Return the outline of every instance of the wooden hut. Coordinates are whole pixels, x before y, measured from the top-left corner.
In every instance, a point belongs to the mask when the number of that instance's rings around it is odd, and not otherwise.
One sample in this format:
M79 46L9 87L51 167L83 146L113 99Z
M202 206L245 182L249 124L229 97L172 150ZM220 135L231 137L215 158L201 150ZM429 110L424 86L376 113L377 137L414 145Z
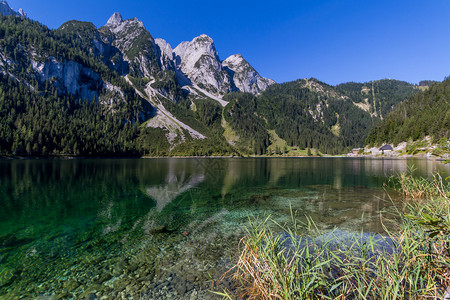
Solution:
M392 146L388 144L383 145L381 148L378 149L384 153L386 151L392 151L394 150Z

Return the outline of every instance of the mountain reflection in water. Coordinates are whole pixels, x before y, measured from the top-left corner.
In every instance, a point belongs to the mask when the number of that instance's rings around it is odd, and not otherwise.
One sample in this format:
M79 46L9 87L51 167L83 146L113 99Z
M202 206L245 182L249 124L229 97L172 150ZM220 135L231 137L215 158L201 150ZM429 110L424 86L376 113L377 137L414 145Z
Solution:
M425 160L382 160L334 158L177 159L168 159L78 160L0 160L0 271L0 298L22 296L25 290L30 298L53 295L69 287L67 282L73 281L70 292L78 295L91 287L106 289L116 287L109 281L93 286L92 279L108 274L107 278L126 284L129 280L137 287L175 272L177 276L189 276L207 281L207 274L216 274L212 271L230 261L250 221L269 215L281 224L290 224L291 207L301 221L310 216L321 229L330 230L336 227L348 231L383 233L379 213L391 204L387 200L392 192L382 186L389 176L404 172L414 165L416 175L428 176L437 171L445 174L449 167L437 162ZM147 281L136 281L137 275L145 277Z

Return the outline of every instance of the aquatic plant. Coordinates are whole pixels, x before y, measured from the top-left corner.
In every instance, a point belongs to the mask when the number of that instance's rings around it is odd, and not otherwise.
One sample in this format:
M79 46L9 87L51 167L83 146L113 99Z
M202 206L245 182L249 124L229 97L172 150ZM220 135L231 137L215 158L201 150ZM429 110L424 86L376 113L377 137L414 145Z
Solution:
M288 227L277 224L269 217L262 220L253 220L248 228L248 233L241 241L239 247L239 257L235 266L226 276L231 276L240 285L236 291L225 291L219 294L225 297L235 296L250 299L427 299L442 299L450 285L450 216L449 185L437 174L431 179L414 178L411 172L396 177L395 188L404 195L400 209L397 204L396 217L385 221L385 234L347 233L338 230L324 235L310 218L306 223L298 223L292 212L293 223ZM272 224L282 227L283 234L277 234ZM382 218L386 219L386 214L382 213Z

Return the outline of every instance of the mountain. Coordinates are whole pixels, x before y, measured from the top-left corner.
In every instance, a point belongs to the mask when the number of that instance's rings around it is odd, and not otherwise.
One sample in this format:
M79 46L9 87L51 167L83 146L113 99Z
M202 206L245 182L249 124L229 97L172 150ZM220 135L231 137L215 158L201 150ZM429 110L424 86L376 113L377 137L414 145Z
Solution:
M110 68L92 52L86 50L86 39L76 38L59 30L50 30L39 23L26 18L18 18L14 16L0 16L0 153L10 155L116 155L121 154L136 155L143 151L138 141L140 129L139 124L154 114L154 108L131 88L124 78ZM96 34L88 23L76 23L84 35ZM155 136L161 135L155 131Z
M229 75L236 90L243 92L251 93L256 95L267 89L271 85L275 83L273 80L264 78L259 75L259 74L240 54L236 54L229 57L221 63L222 65Z
M208 110L211 103L201 99L214 98L213 102L227 105L220 97L212 95L191 83L178 67L171 47L161 39L155 40L138 19L124 20L119 13L113 14L104 27L97 28L90 22L68 21L55 31L27 18L15 19L18 14L10 9L4 12L6 16L0 17L0 34L1 38L0 67L3 94L9 96L2 99L2 131L0 135L1 153L19 155L53 155L64 154L87 155L109 155L152 152L154 144L160 144L159 153L163 153L189 140L202 140L207 137L181 120L186 113L183 103L193 103L199 98L199 107ZM46 119L35 114L45 111L51 118L60 105L70 107L61 117L64 122L56 129L47 128L56 125L29 123L30 119ZM103 145L95 145L96 141L100 144L111 134L120 134L121 130L125 130L120 145L114 145L112 135ZM198 120L186 120L211 135L212 130L204 127ZM102 126L89 133L81 130L78 122L87 122L83 128ZM215 144L230 152L223 137ZM182 76L187 80L182 84L178 81ZM107 127L114 128L119 132L107 131ZM29 93L20 101L10 101L21 97ZM51 100L55 107L45 106ZM181 119L173 114L181 112ZM32 109L37 104L38 113ZM6 2L2 2L5 8L9 8ZM187 57L195 54L186 52ZM14 111L12 120L10 111ZM223 70L224 76L229 75Z
M114 13L107 22L105 26L101 27L99 30L105 42L118 49L123 55L124 60L130 65L130 75L136 77L144 77L151 78L155 76L161 69L159 62L157 47L155 42L152 36L145 28L144 24L136 18L128 20L123 20L120 13Z
M442 138L450 138L450 78L443 82L439 83L428 82L432 84L428 89L413 96L398 105L379 123L373 127L367 139L367 144L372 145L380 145L387 142L397 145L401 142L405 142L410 140L415 141L430 136L436 141Z
M253 145L254 149L247 149L263 155L273 139L274 133L287 146L303 149L314 148L324 153L342 153L346 147L362 144L372 125L373 120L369 113L354 105L352 100L338 92L336 88L312 78L285 83L271 86L259 96L253 98L239 94L230 94L226 99L231 101L225 109L224 114L227 121L235 129L237 136L252 141L245 144Z
M362 83L351 82L341 84L336 87L338 91L352 100L355 105L368 112L373 116L383 118L387 113L391 111L394 106L400 102L408 98L418 92L419 87L415 85L402 81L386 79ZM425 80L423 87L426 88Z
M14 16L25 17L28 15L21 9L19 9L18 12L16 12L8 5L7 1L0 1L0 14L6 16L10 16L10 15Z
M213 40L208 35L202 35L195 38L190 42L181 42L174 50L176 66L183 73L195 84L204 89L214 94L225 94L231 92L233 88L230 76L225 70L222 65L215 47Z
M225 108L223 113L227 140L243 153L251 153L264 154L281 146L287 149L316 149L324 153L341 153L352 147L362 146L373 125L381 120L377 115L368 110L364 109L358 104L356 95L351 98L350 90L342 87L352 86L363 87L368 83L355 83L345 84L334 87L313 78L298 80L281 84L273 84L258 96L242 93L232 93L223 98L230 102ZM396 99L387 98L391 101L399 103L407 98L402 98L405 87L405 82L386 80L380 80L390 87L386 90L379 88L375 94L377 101L382 108L385 104L384 98L377 95L394 94ZM419 89L415 86L408 84L409 92L418 93ZM359 98L367 96L360 91ZM380 83L379 87L386 87Z
M233 55L222 61L211 38L203 34L189 42L183 42L174 49L164 39L154 38L139 19L124 20L120 13L114 13L103 27L98 28L91 23L74 20L66 22L54 31L37 22L10 12L0 17L0 155L40 155L47 156L70 155L96 156L114 155L192 155L271 154L275 147L312 148L325 153L339 153L350 147L362 145L374 123L378 122L399 102L419 91L418 87L400 81L383 80L366 83L353 83L331 86L314 79L306 79L280 84L262 77L240 54Z

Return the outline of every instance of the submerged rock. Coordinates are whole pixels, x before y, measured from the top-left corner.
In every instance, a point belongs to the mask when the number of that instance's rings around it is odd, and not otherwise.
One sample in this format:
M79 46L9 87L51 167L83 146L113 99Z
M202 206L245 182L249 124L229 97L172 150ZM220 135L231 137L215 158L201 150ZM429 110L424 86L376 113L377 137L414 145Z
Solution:
M150 230L149 228L149 233L154 234L168 233L172 232L164 225L160 225L162 226L158 226L152 227Z
M16 270L8 268L4 268L3 270L0 270L0 288L4 286L10 285L14 280L16 274Z
M29 239L22 239L18 238L15 234L6 234L8 235L1 236L0 239L0 248L3 247L16 247L24 245L29 243L33 240Z

